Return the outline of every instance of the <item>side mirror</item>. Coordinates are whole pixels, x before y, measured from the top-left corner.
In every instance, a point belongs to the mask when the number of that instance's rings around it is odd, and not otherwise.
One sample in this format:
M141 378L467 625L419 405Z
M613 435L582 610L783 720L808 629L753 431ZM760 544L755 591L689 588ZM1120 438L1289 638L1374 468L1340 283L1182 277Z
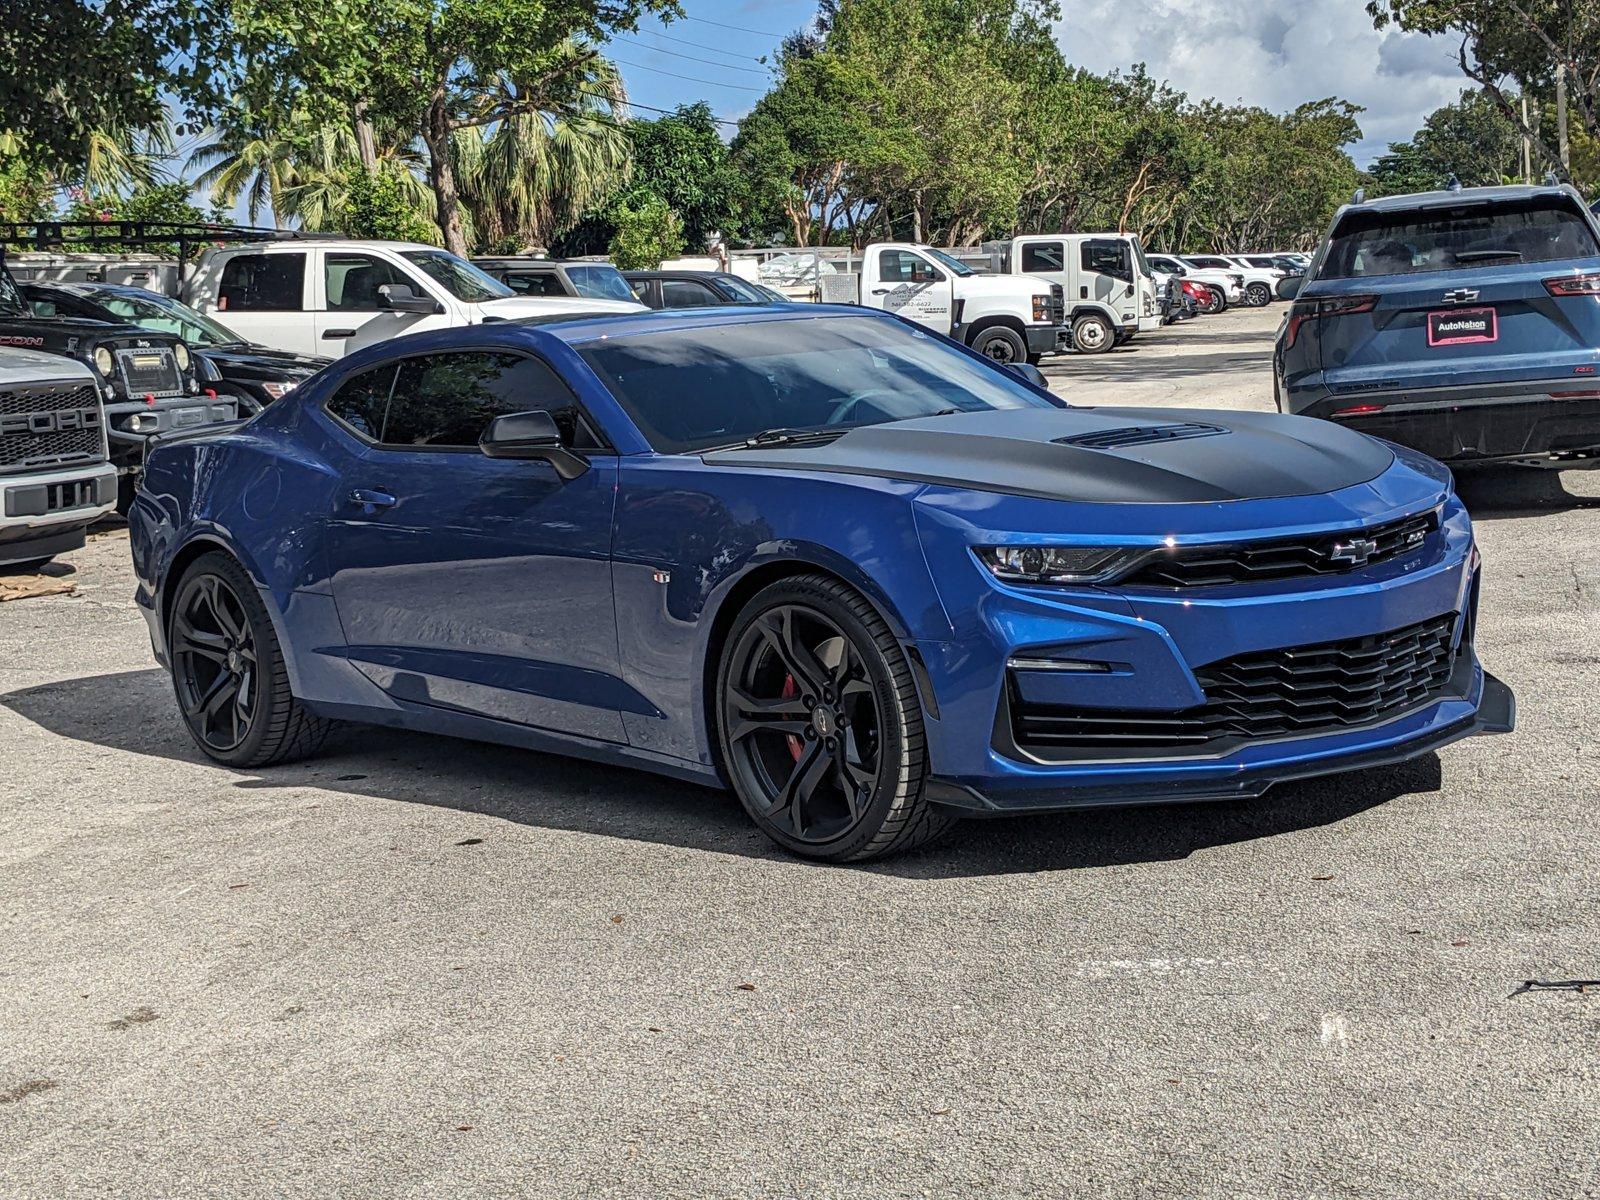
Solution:
M1050 391L1047 379L1039 368L1027 362L1013 362L1005 364L1005 367L1032 385L1046 391Z
M1280 298L1291 301L1299 292L1304 282L1304 275L1291 275L1284 278L1277 283L1276 291Z
M417 295L409 284L401 283L381 284L377 290L380 307L388 310L429 315L442 311L440 305L431 298Z
M492 419L479 440L479 449L487 457L502 459L540 459L549 461L563 480L574 480L589 469L588 461L580 455L563 447L558 427L549 411L536 411L501 415Z

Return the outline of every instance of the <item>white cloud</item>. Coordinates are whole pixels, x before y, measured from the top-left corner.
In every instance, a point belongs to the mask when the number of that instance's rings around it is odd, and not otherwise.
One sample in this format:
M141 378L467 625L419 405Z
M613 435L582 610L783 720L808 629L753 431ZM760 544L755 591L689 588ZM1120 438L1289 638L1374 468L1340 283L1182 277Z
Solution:
M1227 103L1247 103L1281 113L1309 100L1335 96L1365 107L1359 119L1365 139L1350 150L1359 165L1366 165L1392 141L1408 139L1432 109L1454 100L1467 82L1455 60L1455 44L1448 39L1374 30L1362 0L1062 0L1063 19L1057 26L1057 37L1069 61L1100 73L1144 61L1152 74L1197 99L1209 97Z

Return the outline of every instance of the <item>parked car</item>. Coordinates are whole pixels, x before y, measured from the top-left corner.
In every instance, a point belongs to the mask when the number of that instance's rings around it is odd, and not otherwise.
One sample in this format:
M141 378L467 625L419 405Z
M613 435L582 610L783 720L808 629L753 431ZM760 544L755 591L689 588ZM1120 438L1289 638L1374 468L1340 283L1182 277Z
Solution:
M181 339L122 321L112 322L75 317L36 315L24 298L0 255L0 345L40 350L74 359L91 369L102 408L111 461L119 476L118 509L124 512L132 498L134 480L143 464L147 442L157 434L233 420L238 416L238 400L215 392L199 376L199 364Z
M301 238L229 246L204 253L185 287L185 300L202 314L217 319L251 342L294 353L336 357L402 334L503 320L587 311L638 311L635 301L519 295L466 260L432 245L402 242Z
M890 312L951 337L999 363L1036 362L1043 354L1063 351L1072 345L1072 334L1065 321L1062 285L1018 276L980 272L939 249L917 243L873 243L864 250L856 300L862 305Z
M1182 262L1195 269L1230 273L1238 276L1243 294L1240 303L1248 307L1266 307L1275 297L1277 284L1284 274L1276 268L1264 269L1248 266L1240 260L1221 255L1185 255L1180 257Z
M1148 260L1154 270L1188 279L1207 288L1213 295L1212 311L1218 312L1225 311L1230 304L1244 303L1244 278L1242 273L1236 270L1210 269L1198 268L1175 256L1160 254L1149 254Z
M1500 462L1555 466L1600 464L1600 226L1572 187L1508 186L1393 196L1341 207L1278 335L1274 354L1275 390L1280 410L1325 418L1411 446L1458 466Z
M157 444L129 524L139 603L195 744L220 763L251 770L314 752L333 719L354 719L566 753L732 788L756 824L783 848L820 860L861 860L922 844L961 814L994 815L1112 804L1257 797L1278 781L1405 760L1473 733L1510 729L1513 699L1474 654L1480 563L1468 515L1439 463L1335 426L1272 414L1067 407L1026 363L1003 368L970 349L859 307L790 305L475 326L420 335L350 355L238 429ZM267 509L245 480L277 480Z
M622 273L637 300L652 309L718 306L731 304L760 305L790 302L782 294L765 286L725 272L662 269L658 270L634 270Z
M251 412L280 397L330 362L328 358L290 353L245 341L226 327L174 299L141 288L123 285L88 283L25 283L19 287L33 314L43 317L71 317L130 324L183 339L199 363L199 377L216 391L245 399L244 411Z
M1103 353L1129 341L1140 332L1159 328L1158 286L1137 235L1112 233L1082 233L1078 234L1024 235L1013 238L1007 248L1007 268L1010 272L1045 279L1063 289L1065 317L1071 328L1073 348L1082 353Z
M574 297L635 303L637 299L619 269L610 262L590 260L568 260L511 256L473 258L473 263L519 295L550 297Z
M1182 292L1194 306L1196 315L1203 315L1222 311L1226 306L1226 299L1219 290L1193 279L1174 277Z
M87 527L114 507L117 493L117 472L109 463L105 424L98 381L91 369L66 356L0 346L0 567L15 570L38 569L57 555L83 546Z

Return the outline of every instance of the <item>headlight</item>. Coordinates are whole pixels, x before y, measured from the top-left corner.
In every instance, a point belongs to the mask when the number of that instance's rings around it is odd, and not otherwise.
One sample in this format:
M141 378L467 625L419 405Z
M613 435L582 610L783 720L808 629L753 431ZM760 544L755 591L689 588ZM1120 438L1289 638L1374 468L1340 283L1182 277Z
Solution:
M99 347L94 352L93 358L94 364L103 376L111 376L114 370L115 360L109 348Z
M1047 295L1040 295L1036 294L1033 298L1032 306L1033 312L1033 321L1038 322L1045 322L1051 318L1051 297Z
M186 344L179 342L174 346L174 356L177 364L181 370L187 372L191 365L191 356Z
M260 384L264 392L274 400L280 399L294 389L297 381L264 381Z
M996 578L1008 582L1037 583L1089 583L1103 581L1119 574L1149 552L1144 549L1131 547L1019 546L985 546L975 548L978 557Z

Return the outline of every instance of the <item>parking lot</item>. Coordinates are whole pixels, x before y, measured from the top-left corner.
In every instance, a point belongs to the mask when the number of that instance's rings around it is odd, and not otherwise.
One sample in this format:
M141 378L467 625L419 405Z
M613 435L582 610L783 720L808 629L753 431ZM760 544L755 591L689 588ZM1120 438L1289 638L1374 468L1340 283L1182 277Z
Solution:
M730 794L524 751L349 727L313 762L245 775L203 761L185 733L134 606L125 533L110 527L67 558L74 593L0 604L0 743L7 778L0 841L0 1195L868 1197L929 1196L1595 1196L1600 1190L1593 1111L1599 1091L1600 988L1536 986L1600 978L1600 913L1594 867L1600 788L1593 731L1600 705L1600 472L1496 473L1463 480L1487 566L1478 651L1519 697L1517 733L1469 740L1406 765L1279 787L1262 800L965 824L931 850L858 868L814 866L780 854L754 829ZM1051 384L1076 403L1272 407L1266 361L1281 304L1166 329L1107 355L1048 361Z

